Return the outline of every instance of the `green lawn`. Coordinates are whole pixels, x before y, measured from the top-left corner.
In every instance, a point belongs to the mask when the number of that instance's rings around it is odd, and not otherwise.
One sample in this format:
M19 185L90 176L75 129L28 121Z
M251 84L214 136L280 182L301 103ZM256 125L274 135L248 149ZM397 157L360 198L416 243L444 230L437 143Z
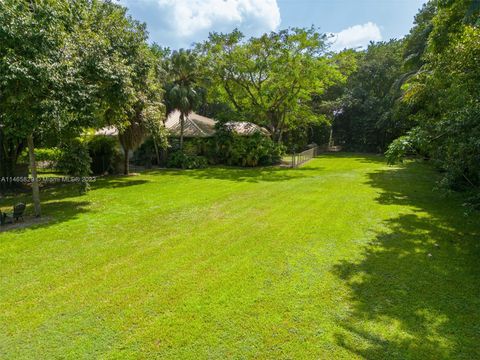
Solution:
M32 228L0 233L0 359L148 359L157 358L186 359L353 359L480 359L480 223L478 213L465 216L460 195L445 196L433 189L437 174L427 166L413 162L401 167L387 167L381 157L349 154L318 157L299 169L239 169L217 168L187 171L154 171L138 176L101 179L92 185L92 191L81 197L70 185L45 191L43 209L51 222ZM3 206L14 201L3 199Z

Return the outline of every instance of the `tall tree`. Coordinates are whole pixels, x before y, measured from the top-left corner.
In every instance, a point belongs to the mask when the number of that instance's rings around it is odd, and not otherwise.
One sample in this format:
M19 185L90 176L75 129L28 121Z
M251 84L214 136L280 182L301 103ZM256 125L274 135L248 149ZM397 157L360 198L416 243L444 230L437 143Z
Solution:
M197 70L197 60L195 54L189 50L180 49L179 51L174 51L171 56L168 68L170 73L171 81L167 86L167 105L172 109L177 109L180 113L180 149L183 150L184 130L185 118L193 111L199 98L196 88L196 84L198 75Z
M242 32L236 30L229 34L211 34L208 41L196 47L201 54L205 86L209 91L209 96L229 103L236 111L239 119L251 121L268 128L277 142L281 142L283 133L287 130L301 123L315 122L323 119L312 110L311 103L312 97L322 93L342 76L329 57L325 56L326 44L326 35L319 34L315 29L302 29L294 28L271 33L244 41Z
M165 107L163 103L163 91L161 87L163 79L163 75L160 68L160 59L155 52L155 48L152 49L143 42L129 58L132 66L131 74L132 78L133 101L130 108L127 111L127 123L119 125L119 139L124 151L124 174L128 175L129 171L129 152L139 147L148 134L152 135L156 147L157 149L159 143L163 145L162 138L164 126L163 121L165 117Z
M87 127L100 127L106 124L115 125L122 129L129 125L129 120L134 119L143 97L147 96L146 106L152 114L152 104L162 103L158 99L163 93L158 90L154 97L143 85L151 80L160 84L160 80L152 77L153 67L146 42L145 25L128 18L125 8L112 2L81 0L73 2L65 0L51 1L8 0L0 2L0 66L0 130L2 145L1 158L7 158L9 166L0 166L3 175L13 168L18 152L27 143L29 147L31 172L33 176L33 196L37 217L40 213L38 183L35 174L34 142L44 133L62 142L79 135ZM163 108L157 106L163 113Z
M140 112L135 112L135 118L131 118L127 127L119 131L119 141L122 146L124 154L124 174L127 175L129 174L129 160L130 150L133 150L140 146L146 136L147 130L145 123Z
M165 114L165 107L162 101L162 91L159 83L156 79L151 77L155 74L150 71L147 76L149 77L136 94L136 101L126 126L120 128L119 135L119 139L123 149L124 155L124 174L129 175L129 154L130 150L134 150L141 145L147 135L151 135L153 139L157 153L157 161L158 159L158 147L166 148L166 133L164 124Z
M336 140L350 150L379 152L384 151L391 141L408 130L409 124L398 117L394 111L395 103L402 93L396 84L403 71L403 41L392 40L388 42L371 43L367 49L359 53L358 60L358 67L348 79L334 123L334 135Z
M75 26L75 19L65 2L43 2L7 0L0 2L0 55L1 80L0 85L0 119L3 143L15 147L15 141L26 139L29 150L30 168L33 179L32 188L36 216L41 216L39 190L34 152L34 136L37 131L53 123L62 121L71 109L71 99L74 91L66 92L76 81L75 72L70 72L68 68L69 56L69 37ZM14 154L10 161L14 162L18 153ZM73 6L81 12L81 5Z
M407 116L417 124L408 135L399 139L392 144L387 154L391 162L399 158L405 152L417 151L431 158L444 172L442 184L455 188L476 187L480 186L480 109L479 101L480 97L480 69L478 65L480 54L480 6L477 1L465 0L456 1L431 1L432 10L426 21L430 26L425 42L421 65L416 73L403 86L403 105L409 109Z

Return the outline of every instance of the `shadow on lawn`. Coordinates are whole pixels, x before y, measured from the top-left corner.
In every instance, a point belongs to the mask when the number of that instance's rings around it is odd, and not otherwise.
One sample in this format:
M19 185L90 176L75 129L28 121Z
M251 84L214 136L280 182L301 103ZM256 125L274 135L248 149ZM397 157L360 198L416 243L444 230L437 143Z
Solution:
M41 187L40 194L42 201L55 200L78 197L83 195L80 190L80 186L75 183L52 183L50 184L43 184ZM103 177L99 177L96 181L90 183L90 190L92 191L104 188L118 188L142 185L149 182L148 180L140 179L136 179L126 176L107 176ZM0 207L3 206L11 207L15 203L22 202L31 203L31 189L25 186L17 191L16 193L11 193L0 197Z
M140 179L132 179L132 177L126 176L120 176L122 177L114 176L105 177L97 179L97 181L91 183L91 190L96 190L102 188L109 188L107 189L120 188L134 186L142 185L148 183L148 180Z
M42 218L32 220L34 214L31 193L23 191L17 194L4 197L0 199L0 209L6 212L11 211L13 205L19 202L24 202L27 206L25 213L25 219L32 219L30 222L28 220L15 226L8 226L1 228L2 232L9 231L22 231L27 229L45 227L75 218L79 214L91 211L86 208L91 204L88 199L88 195L82 195L78 184L51 184L42 188L40 195L42 203ZM148 180L138 179L133 179L130 177L115 177L103 177L92 183L90 191L125 187L141 185L149 182ZM71 201L65 199L73 199Z
M28 207L26 212L25 221L7 225L0 227L0 232L13 232L17 234L30 229L37 229L47 227L76 218L80 214L89 212L88 205L91 204L87 201L55 201L55 202L42 203L42 217L37 219L33 217L33 210Z
M211 168L192 170L163 170L159 173L173 175L186 176L198 179L214 179L241 182L251 182L255 183L260 182L276 182L287 181L307 177L309 171L318 171L323 168L317 167L312 167L308 168L304 167L294 169L273 167L257 168L216 167L209 167ZM154 174L159 171L149 171L148 174Z
M352 310L342 324L345 330L335 338L339 344L362 357L369 359L406 359L419 358L445 359L450 358L469 359L480 358L478 343L480 335L480 225L477 214L465 217L458 198L442 199L440 195L432 192L434 174L421 172L417 163L399 169L378 171L370 174L368 184L383 191L376 201L385 205L403 205L413 207L415 211L387 220L385 231L377 234L374 240L364 249L363 258L357 262L344 261L336 266L334 273L350 286Z
M328 158L335 159L343 158L348 159L352 159L360 162L369 164L376 163L386 164L385 157L381 154L372 153L350 152L325 152L327 153L322 153L317 156L317 158L330 159Z

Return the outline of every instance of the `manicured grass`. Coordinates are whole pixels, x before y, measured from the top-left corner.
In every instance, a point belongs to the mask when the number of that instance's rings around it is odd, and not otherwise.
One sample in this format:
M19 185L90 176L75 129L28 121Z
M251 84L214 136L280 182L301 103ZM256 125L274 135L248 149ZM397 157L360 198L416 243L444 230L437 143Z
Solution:
M460 195L445 196L432 190L437 174L425 165L413 162L401 167L387 167L381 157L352 154L322 156L299 169L236 169L218 168L190 171L153 171L139 176L99 179L89 194L81 197L71 185L44 191L44 213L51 217L50 223L0 234L0 359L102 358L241 359L353 359L480 359L480 214L465 215Z

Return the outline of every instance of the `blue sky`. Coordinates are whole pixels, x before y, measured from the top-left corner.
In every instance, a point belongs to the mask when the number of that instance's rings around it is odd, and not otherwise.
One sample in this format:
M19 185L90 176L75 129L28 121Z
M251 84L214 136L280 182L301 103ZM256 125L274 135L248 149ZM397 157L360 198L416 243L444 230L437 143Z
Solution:
M371 40L376 41L402 37L407 34L412 25L414 16L425 1L421 0L118 0L129 9L129 13L136 19L147 23L151 41L172 48L188 47L194 42L205 40L211 31L227 32L237 27L248 36L256 36L268 31L294 26L303 27L316 26L323 32L333 34L333 49L341 49L347 47L363 47Z

